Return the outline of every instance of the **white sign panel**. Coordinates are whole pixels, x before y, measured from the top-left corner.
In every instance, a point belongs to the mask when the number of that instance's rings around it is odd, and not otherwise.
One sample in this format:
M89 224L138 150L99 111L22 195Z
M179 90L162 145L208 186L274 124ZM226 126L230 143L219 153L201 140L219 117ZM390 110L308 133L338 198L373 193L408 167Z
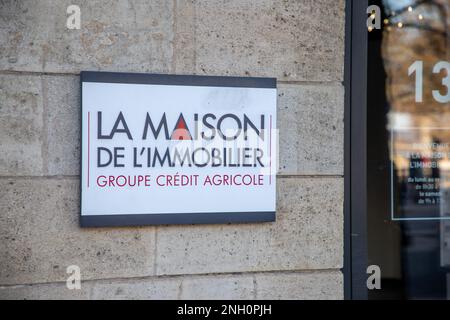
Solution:
M276 80L271 78L242 78L87 72L81 72L82 102L82 125L81 226L110 226L162 224L252 222L275 220L276 167Z

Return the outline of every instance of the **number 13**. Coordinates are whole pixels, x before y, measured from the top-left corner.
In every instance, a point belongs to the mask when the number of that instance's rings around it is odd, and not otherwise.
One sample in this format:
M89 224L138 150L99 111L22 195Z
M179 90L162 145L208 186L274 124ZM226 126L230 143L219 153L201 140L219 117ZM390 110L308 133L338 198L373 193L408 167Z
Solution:
M442 80L442 85L446 87L447 91L445 95L442 95L439 90L433 90L432 93L433 97L437 102L442 103L446 103L450 102L450 63L445 61L440 61L434 65L433 70L433 74L439 74L444 68L446 71L446 76ZM423 102L423 61L418 60L411 64L408 70L408 75L410 76L415 73L416 74L415 81L415 102Z

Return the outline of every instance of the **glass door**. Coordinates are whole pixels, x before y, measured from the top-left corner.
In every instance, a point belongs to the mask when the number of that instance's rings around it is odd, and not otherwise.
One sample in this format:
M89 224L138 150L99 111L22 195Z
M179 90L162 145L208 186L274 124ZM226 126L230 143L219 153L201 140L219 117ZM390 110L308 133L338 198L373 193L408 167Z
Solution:
M372 299L450 299L450 67L449 46L450 0L375 0L368 3L370 9L367 16L372 23L367 25L366 133L366 208L365 216L366 265L379 268L381 289L367 287L367 298ZM352 259L359 259L353 251ZM372 274L366 272L365 280ZM352 215L361 214L352 210ZM359 106L352 105L352 111Z

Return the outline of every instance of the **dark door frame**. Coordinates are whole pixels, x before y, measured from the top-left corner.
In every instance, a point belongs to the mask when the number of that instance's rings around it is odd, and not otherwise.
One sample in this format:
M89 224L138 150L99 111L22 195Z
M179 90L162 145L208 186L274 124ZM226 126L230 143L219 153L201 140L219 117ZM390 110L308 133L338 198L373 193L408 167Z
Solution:
M344 202L344 295L345 299L367 299L368 295L366 283L367 276L366 271L368 258L367 249L367 159L366 151L367 143L366 109L367 103L367 48L368 40L367 23L367 14L368 0L346 0L345 59L344 81L345 91L345 108L344 113L345 125L344 168L344 187L345 191Z

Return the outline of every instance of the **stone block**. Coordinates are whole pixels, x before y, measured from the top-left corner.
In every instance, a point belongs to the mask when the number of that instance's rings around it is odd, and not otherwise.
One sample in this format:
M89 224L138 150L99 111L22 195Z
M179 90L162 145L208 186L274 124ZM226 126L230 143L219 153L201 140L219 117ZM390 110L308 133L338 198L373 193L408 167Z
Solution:
M344 161L344 88L340 85L329 86L311 85L281 85L278 90L278 107L277 126L279 130L278 148L279 152L279 174L292 175L343 175Z
M44 173L43 166L43 130L44 126L43 117L44 110L42 92L42 82L40 77L36 76L27 76L3 74L0 78L0 175L12 176L31 175L41 175Z
M322 271L318 272L302 272L286 273L260 274L255 276L257 289L257 299L266 300L339 300L343 299L343 278L340 271Z
M0 43L0 70L32 71L37 72L76 73L82 70L120 71L129 72L168 72L171 66L173 50L172 46L173 36L173 1L161 0L152 1L102 0L97 1L81 0L76 3L80 8L81 29L68 29L66 23L69 16L66 12L68 6L74 4L73 1L67 0L56 1L50 0L40 1L1 1L0 6L0 39L6 39Z
M331 1L324 0L288 1L261 0L256 3L251 0L233 0L229 1L215 0L200 0L190 2L178 1L176 22L177 28L175 59L176 73L192 73L213 75L262 76L275 77L279 80L300 81L343 81L344 52L345 0Z
M72 264L80 267L82 280L145 276L152 275L154 271L154 262L155 236L153 227L81 229L79 225L79 179L58 179L36 178L34 179L0 179L0 210L1 214L0 219L0 285L40 283L66 281L69 276L65 269Z
M343 258L343 179L337 178L283 178L277 180L278 187L277 196L277 221L272 223L219 225L168 226L158 227L157 234L157 266L156 271L158 275L257 271L317 269L341 268Z

